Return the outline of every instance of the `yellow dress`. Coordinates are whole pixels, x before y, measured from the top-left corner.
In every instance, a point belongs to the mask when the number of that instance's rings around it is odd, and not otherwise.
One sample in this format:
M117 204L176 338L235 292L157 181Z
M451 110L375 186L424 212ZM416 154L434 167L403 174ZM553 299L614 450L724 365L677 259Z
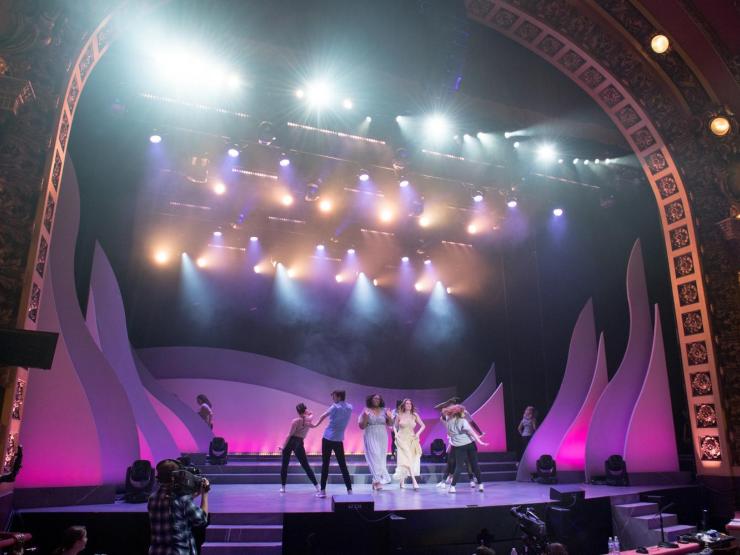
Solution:
M399 480L403 477L406 477L409 469L413 476L420 476L420 462L422 451L419 439L414 432L417 424L417 415L402 413L398 415L397 431L395 438L395 442L397 453L397 461L394 479Z

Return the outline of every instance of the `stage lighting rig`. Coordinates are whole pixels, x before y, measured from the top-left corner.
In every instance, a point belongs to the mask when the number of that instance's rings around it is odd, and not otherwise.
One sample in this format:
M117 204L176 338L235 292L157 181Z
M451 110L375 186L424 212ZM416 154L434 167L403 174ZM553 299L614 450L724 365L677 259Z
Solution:
M306 186L305 194L304 199L307 202L314 202L319 200L320 196L320 192L321 180L314 180L316 181L309 182Z
M273 123L269 121L264 121L259 124L258 129L258 143L264 146L269 146L277 140L275 127Z

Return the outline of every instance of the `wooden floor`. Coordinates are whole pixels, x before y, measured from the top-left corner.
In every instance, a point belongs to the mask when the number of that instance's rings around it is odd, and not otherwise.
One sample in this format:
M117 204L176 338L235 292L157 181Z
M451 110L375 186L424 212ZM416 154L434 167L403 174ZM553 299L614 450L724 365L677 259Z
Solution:
M454 494L430 484L422 485L419 491L399 489L397 482L388 486L382 491L373 493L369 485L355 485L354 494L371 494L375 500L375 511L411 511L532 504L549 502L550 485L509 481L487 483L482 493L470 488L468 482L460 482ZM280 494L276 484L227 484L229 485L213 485L209 501L211 514L248 513L312 513L332 511L332 495L347 493L342 485L330 484L327 489L327 499L315 498L315 491L310 484L289 485L286 494ZM22 513L91 513L146 512L146 504L113 503L115 504L51 507L19 510ZM626 495L672 488L676 486L646 486L618 487L580 484L588 499Z

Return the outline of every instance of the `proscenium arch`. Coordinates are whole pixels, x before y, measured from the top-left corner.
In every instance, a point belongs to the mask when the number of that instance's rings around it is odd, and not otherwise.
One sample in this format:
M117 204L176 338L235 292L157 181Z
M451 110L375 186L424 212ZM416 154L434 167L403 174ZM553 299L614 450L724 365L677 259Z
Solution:
M675 316L679 339L698 474L731 476L730 454L726 442L726 426L718 389L719 381L694 219L686 188L670 150L641 104L639 95L635 94L590 54L552 26L510 3L496 0L465 0L469 16L524 46L551 63L585 90L612 119L636 154L651 185L658 205L671 278ZM35 330L44 283L44 263L52 243L54 216L70 132L79 98L90 74L117 35L126 31L127 20L135 11L140 18L143 12L163 2L141 3L124 1L103 19L88 37L68 73L67 84L58 112L54 132L47 155L43 192L39 200L20 304L18 327ZM717 413L717 428L699 428L691 404L696 401L713 404ZM722 455L719 460L703 460L701 446L708 439L720 442ZM712 386L708 392L698 398L692 394L692 378L698 374L708 377ZM7 437L19 434L20 420L11 420ZM27 382L27 369L17 368L14 382Z

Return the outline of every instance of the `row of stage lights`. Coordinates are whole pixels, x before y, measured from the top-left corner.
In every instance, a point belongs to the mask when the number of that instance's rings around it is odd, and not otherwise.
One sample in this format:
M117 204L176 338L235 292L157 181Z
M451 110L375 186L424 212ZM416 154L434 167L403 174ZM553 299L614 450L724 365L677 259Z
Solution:
M286 277L297 280L300 276L296 269L284 266L280 261L272 260L258 264L253 267L254 274L265 275L271 271L275 273L278 268L284 269ZM380 287L382 282L377 278L369 279L364 272L351 270L338 273L334 275L334 281L339 284L353 283L363 275L375 287ZM414 283L414 289L418 292L430 291L437 285L442 286L447 294L453 294L454 290L450 286L445 287L440 280L430 280L423 278ZM160 266L167 266L172 259L172 254L168 249L160 248L153 253L153 261ZM203 255L195 258L195 265L202 269L208 268L212 263L207 256ZM410 265L410 260L409 256L404 256L399 260L403 266ZM423 261L424 267L431 267L432 261L428 258ZM354 256L356 252L352 247L346 251L349 256ZM325 246L320 244L315 248L320 252L325 251ZM259 241L256 236L249 239L253 242ZM182 257L188 256L186 252L182 252Z

